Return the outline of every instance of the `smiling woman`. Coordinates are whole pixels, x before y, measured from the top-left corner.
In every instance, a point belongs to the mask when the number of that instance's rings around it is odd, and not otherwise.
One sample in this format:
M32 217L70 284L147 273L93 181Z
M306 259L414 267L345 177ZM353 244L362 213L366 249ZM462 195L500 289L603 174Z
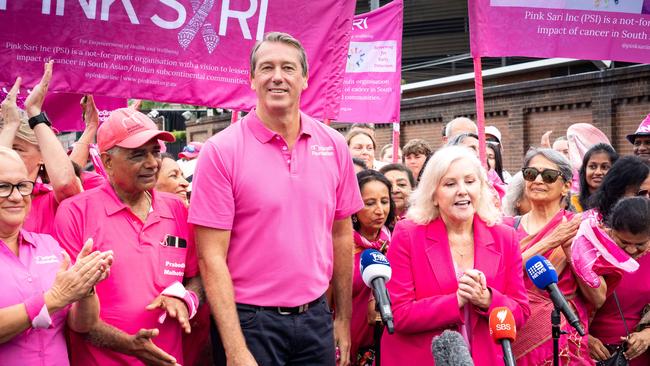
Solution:
M471 351L475 365L492 365L500 363L500 352L490 337L487 314L495 307L506 306L512 311L518 327L522 326L529 314L528 304L524 284L521 258L514 231L510 227L497 223L500 214L492 204L486 174L474 153L465 147L451 146L438 150L425 167L419 186L412 194L411 205L404 220L397 223L391 247L387 255L394 275L387 286L392 298L396 333L383 335L381 343L381 364L386 365L402 365L406 354L412 364L432 364L431 339L447 328L461 333Z

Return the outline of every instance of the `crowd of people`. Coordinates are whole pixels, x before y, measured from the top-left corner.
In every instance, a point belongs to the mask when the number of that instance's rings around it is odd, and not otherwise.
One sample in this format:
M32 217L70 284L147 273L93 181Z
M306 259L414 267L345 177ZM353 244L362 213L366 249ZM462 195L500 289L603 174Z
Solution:
M43 77L19 109L17 101L21 81L19 77L0 106L0 274L0 364L19 365L371 365L434 364L431 341L445 330L458 331L476 366L503 364L503 349L492 340L489 318L493 309L505 307L512 313L518 334L511 348L518 365L551 365L554 354L550 318L555 303L526 276L525 262L543 254L558 272L557 285L586 331L583 336L563 318L558 354L562 365L590 365L615 357L625 357L631 366L650 365L650 255L650 115L627 137L635 154L620 157L600 130L585 124L570 126L566 136L550 143L550 131L526 153L520 171L507 173L503 137L495 126L485 128L487 161L480 161L478 128L471 119L460 117L445 124L442 146L435 148L421 138L406 142L396 158L391 143L379 148L372 124L353 124L345 136L300 111L300 94L307 86L309 71L305 52L300 42L288 34L273 32L256 44L250 55L250 79L258 104L246 116L203 143L192 142L176 157L165 152L165 143L175 140L135 107L116 109L101 126L92 96L81 101L87 128L69 152L62 147L42 107L55 66L46 62ZM365 284L360 267L362 253L369 248L385 254L393 275L387 285L394 316L394 332L386 330L371 288Z

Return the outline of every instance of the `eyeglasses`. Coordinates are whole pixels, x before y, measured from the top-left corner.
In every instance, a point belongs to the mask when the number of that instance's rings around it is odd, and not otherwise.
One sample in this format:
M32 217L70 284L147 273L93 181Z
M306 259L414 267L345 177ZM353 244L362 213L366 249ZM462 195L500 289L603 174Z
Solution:
M555 183L560 176L564 179L564 177L560 171L552 169L545 169L541 171L536 168L532 167L528 167L522 169L523 178L528 181L532 182L536 180L537 176L541 174L543 182L549 184Z
M636 193L636 196L641 197L643 197L650 198L650 191L646 189L645 190L641 190Z
M35 183L31 181L22 181L16 184L12 184L7 182L0 182L0 198L6 198L12 195L14 188L23 196L27 196L32 194L34 187Z

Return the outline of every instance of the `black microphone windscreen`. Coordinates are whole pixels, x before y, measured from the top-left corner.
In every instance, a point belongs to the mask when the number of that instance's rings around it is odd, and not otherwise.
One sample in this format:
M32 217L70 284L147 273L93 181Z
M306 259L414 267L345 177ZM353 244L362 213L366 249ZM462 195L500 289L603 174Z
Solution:
M467 346L461 334L455 331L449 330L445 330L442 334L433 338L432 345L432 352L436 366L474 366L472 359Z

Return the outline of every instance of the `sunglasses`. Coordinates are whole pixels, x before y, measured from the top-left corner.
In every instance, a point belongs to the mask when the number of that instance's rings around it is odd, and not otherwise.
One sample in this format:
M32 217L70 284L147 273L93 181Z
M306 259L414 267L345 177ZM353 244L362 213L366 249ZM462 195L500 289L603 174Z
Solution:
M646 189L647 190L641 190L636 193L636 196L641 197L643 197L650 198L650 191Z
M559 177L562 177L564 180L564 177L560 171L552 169L545 169L541 171L533 167L528 167L522 169L523 178L528 181L532 182L536 180L537 176L541 174L543 182L549 184L556 182Z

